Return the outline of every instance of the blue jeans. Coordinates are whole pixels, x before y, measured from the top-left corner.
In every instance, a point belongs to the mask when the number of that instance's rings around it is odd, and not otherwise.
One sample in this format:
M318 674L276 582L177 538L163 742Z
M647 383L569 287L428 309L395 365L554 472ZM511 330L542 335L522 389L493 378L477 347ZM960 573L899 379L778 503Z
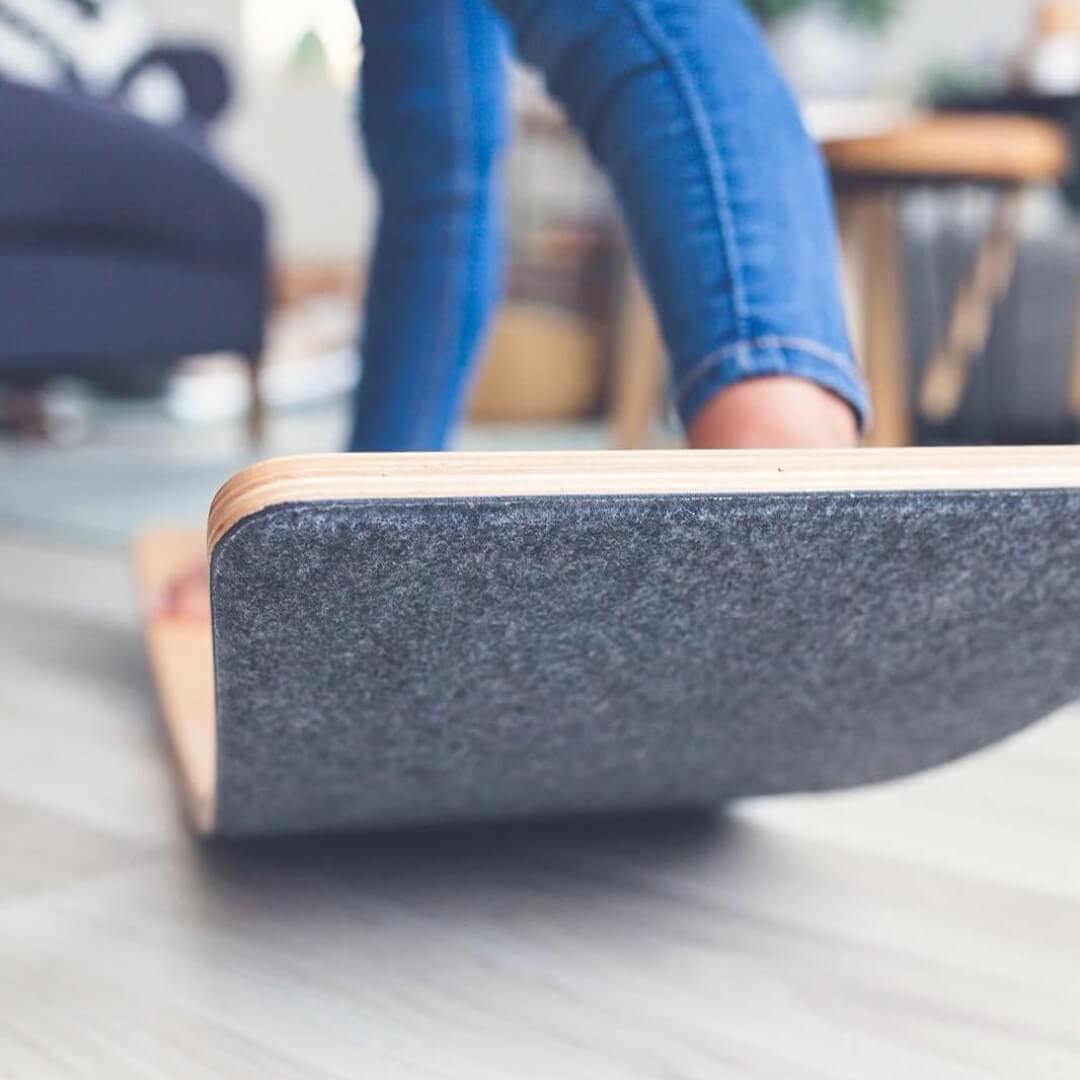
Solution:
M380 193L381 211L368 293L363 378L357 395L352 450L440 449L446 445L463 405L472 368L500 295L504 245L499 166L508 131L505 38L509 29L520 57L546 74L548 85L614 185L671 359L674 400L685 425L717 393L741 379L770 373L800 376L836 392L865 419L867 396L852 358L839 291L835 225L824 167L755 23L738 0L356 0L365 40L360 113L369 159Z

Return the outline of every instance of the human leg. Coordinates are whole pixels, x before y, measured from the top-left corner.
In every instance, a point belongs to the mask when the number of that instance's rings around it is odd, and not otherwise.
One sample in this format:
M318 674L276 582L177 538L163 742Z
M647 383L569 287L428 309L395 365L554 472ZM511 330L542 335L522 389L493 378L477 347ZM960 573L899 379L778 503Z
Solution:
M443 449L461 409L472 367L501 288L502 228L497 173L506 130L504 33L499 19L483 0L356 0L365 38L360 117L368 156L379 191L380 217L367 296L361 385L356 395L351 450Z
M520 54L545 72L550 87L614 183L671 358L676 405L695 445L744 444L746 417L773 408L773 430L761 432L776 445L840 445L855 442L855 417L865 418L868 402L851 353L840 295L835 226L824 168L755 24L738 0L493 0L510 22Z

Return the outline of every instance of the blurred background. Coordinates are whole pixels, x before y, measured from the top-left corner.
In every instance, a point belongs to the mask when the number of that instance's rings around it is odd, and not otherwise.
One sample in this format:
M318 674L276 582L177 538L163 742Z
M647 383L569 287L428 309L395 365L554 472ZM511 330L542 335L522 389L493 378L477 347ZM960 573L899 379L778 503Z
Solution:
M375 207L353 121L362 36L349 0L0 0L0 522L96 543L122 542L146 520L201 520L215 487L248 461L277 454L338 449L344 442L349 394L363 368L356 342ZM869 440L876 444L1074 442L1080 415L1080 354L1076 302L1080 281L1080 187L1071 164L1080 129L1080 3L1007 0L747 0L764 23L778 59L796 88L834 176L853 338L871 385L877 419ZM481 449L677 446L650 309L637 283L608 192L533 75L520 69L514 79L515 140L509 163L511 234L509 293L478 379L460 446ZM108 227L119 206L135 226L169 238L169 257ZM85 146L88 168L77 175L57 160L60 148Z

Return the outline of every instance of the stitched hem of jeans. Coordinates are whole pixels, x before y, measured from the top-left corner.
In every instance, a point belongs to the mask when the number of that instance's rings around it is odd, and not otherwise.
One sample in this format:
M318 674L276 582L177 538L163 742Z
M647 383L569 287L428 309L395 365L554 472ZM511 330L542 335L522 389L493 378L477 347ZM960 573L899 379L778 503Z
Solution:
M674 403L685 426L689 425L696 414L715 394L739 381L761 375L788 375L807 379L832 391L846 400L855 412L862 430L866 430L870 420L870 404L862 378L855 363L848 355L811 340L795 337L766 336L734 343L716 350L694 366L675 388Z
M637 22L642 32L672 73L679 94L689 114L698 149L702 156L716 210L721 245L729 271L737 333L745 337L748 315L742 261L731 202L730 187L718 134L709 123L705 108L694 89L693 81L661 26L636 0L620 0L623 6Z

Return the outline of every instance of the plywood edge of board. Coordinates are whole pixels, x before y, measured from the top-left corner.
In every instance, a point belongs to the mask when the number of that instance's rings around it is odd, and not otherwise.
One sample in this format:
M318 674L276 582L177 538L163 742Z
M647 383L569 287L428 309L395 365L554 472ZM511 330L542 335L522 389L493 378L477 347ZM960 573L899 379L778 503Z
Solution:
M918 491L1080 488L1080 446L1005 448L1001 447L761 451L703 451L345 454L307 455L270 460L248 467L231 478L216 494L208 517L207 542L210 551L242 519L272 506L299 502L584 495L711 494Z
M202 834L211 831L215 815L216 771L216 725L212 634L210 619L164 610L160 602L173 582L205 561L205 537L201 529L188 527L155 527L142 530L133 540L132 553L146 648L175 764L179 775L186 812L194 829Z

